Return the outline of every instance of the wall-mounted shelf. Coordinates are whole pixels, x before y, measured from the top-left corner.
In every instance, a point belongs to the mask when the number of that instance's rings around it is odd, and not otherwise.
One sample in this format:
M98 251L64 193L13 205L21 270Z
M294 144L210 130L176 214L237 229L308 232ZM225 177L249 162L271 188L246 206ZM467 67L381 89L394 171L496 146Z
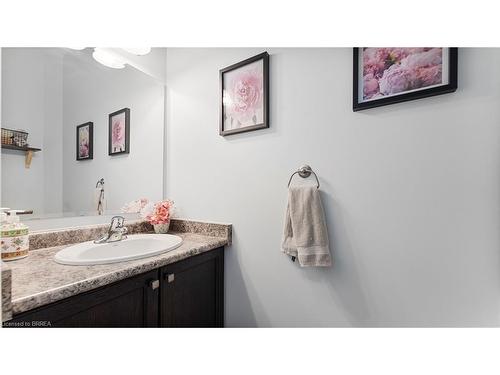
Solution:
M1 146L2 150L6 149L11 150L24 152L25 154L25 168L30 168L31 163L33 154L35 152L41 151L41 149L32 147L20 147L13 144L2 144Z

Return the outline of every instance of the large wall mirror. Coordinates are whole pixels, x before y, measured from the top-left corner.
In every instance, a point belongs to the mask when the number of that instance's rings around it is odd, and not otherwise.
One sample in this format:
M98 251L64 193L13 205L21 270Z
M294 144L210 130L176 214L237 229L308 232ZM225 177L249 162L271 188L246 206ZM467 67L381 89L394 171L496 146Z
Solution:
M126 65L120 69L113 69L98 62L93 56L94 48L78 50L63 48L1 48L1 55L1 125L2 129L1 182L1 206L26 211L23 220L29 219L108 215L118 213L126 203L143 197L153 201L161 199L163 194L164 88L164 82L149 69L141 69L140 66L165 68L165 52L155 48L146 56L131 56L138 64Z

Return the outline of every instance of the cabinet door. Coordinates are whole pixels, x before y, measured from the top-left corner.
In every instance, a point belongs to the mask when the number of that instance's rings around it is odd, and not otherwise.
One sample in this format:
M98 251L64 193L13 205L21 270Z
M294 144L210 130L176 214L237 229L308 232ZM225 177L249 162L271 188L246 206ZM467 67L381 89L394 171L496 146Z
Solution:
M160 325L164 327L223 327L224 263L224 255L223 248L217 249L161 268Z
M16 316L11 322L10 326L29 326L78 327L158 327L159 290L158 269L149 272L90 291Z

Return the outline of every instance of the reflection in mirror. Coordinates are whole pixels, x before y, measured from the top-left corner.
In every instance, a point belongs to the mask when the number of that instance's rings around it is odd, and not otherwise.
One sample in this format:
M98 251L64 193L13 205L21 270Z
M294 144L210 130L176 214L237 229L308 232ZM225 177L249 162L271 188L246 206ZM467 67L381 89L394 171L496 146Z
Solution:
M78 51L65 48L2 48L2 108L1 117L2 135L1 206L24 210L28 213L23 218L52 218L72 216L101 215L106 216L118 212L128 202L141 198L157 201L163 197L164 86L164 82L151 74L151 69L145 69L147 75L137 67L165 66L165 52L161 49L154 49L147 56L131 56L131 63L120 69L112 69L97 62L92 56L93 48ZM19 137L14 139L10 131ZM25 133L15 133L20 129Z

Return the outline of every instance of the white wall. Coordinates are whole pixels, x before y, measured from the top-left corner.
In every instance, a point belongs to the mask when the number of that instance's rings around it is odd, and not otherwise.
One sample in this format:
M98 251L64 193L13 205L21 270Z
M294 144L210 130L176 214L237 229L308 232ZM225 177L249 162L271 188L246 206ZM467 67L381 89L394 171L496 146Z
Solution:
M161 200L163 192L163 148L164 126L164 84L131 67L118 70L105 67L95 62L89 54L83 52L79 54L67 54L64 59L64 112L63 116L64 122L63 142L64 212L87 212L94 208L94 200L95 184L101 177L105 179L105 191L108 210L118 211L125 203L143 197L155 200ZM130 154L108 156L108 114L126 107L131 109L130 142ZM93 160L76 161L76 126L90 121L94 122L94 139Z
M270 49L271 129L227 137L218 136L218 69L263 51L259 49L168 49L167 56L167 192L178 204L181 216L234 223L234 244L226 253L226 326L500 326L500 199L500 49L461 49L459 53L459 88L456 93L354 113L351 109L352 77L352 49L311 49ZM280 247L287 181L291 173L306 161L319 173L335 263L333 269L301 269L280 252Z
M29 132L28 141L31 146L41 148L42 152L34 153L30 170L24 168L24 154L7 150L2 151L2 205L18 209L33 209L37 214L61 212L62 206L62 162L61 158L62 140L62 55L57 49L47 48L2 48L3 61L2 104L3 109L1 121L2 128L23 129Z

